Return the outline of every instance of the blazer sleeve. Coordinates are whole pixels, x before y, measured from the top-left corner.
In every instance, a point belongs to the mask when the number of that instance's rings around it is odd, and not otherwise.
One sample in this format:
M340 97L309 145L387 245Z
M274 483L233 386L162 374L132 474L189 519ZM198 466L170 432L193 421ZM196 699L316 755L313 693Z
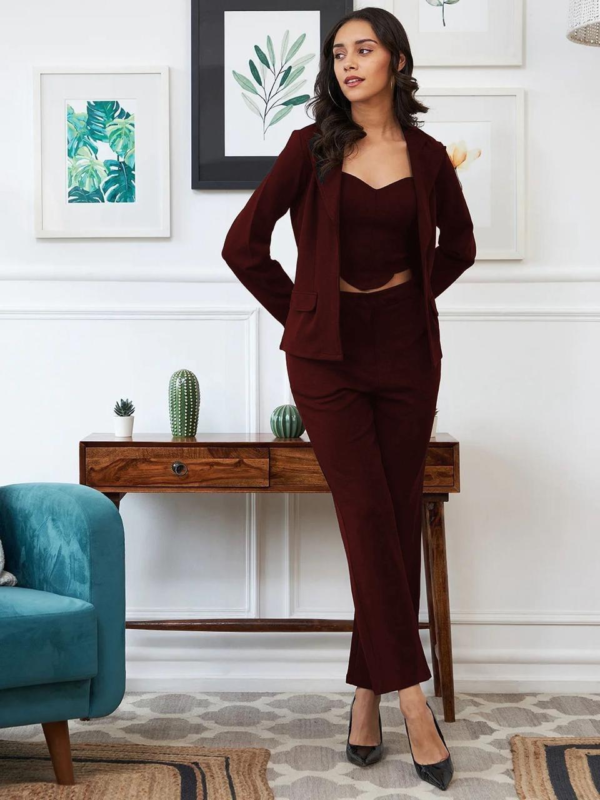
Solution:
M270 170L234 220L226 236L221 255L230 268L241 282L266 310L272 314L281 324L285 325L289 308L293 282L278 261L271 257L270 248L272 232L277 220L284 216L293 204L302 187L304 155L299 131L295 129Z
M436 179L436 214L439 231L438 244L434 252L431 285L433 296L437 297L444 291L469 267L474 263L476 255L476 244L473 232L473 225L471 217L456 170L444 146L442 165Z

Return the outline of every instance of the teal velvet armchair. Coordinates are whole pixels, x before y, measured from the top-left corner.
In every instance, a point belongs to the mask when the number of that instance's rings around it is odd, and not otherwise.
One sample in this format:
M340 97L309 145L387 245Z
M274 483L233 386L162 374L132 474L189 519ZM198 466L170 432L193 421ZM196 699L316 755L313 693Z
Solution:
M119 705L125 692L125 578L124 533L121 516L113 503L97 490L79 484L49 483L24 483L0 486L0 539L4 545L6 568L17 577L17 586L0 586L0 728L42 723L58 784L74 784L68 724L68 719L101 717L111 714Z

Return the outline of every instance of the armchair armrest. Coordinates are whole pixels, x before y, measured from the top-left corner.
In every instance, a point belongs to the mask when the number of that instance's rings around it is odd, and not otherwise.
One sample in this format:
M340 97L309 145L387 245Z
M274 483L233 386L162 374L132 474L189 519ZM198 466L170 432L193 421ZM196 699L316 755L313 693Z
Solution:
M19 586L81 599L95 605L98 622L98 672L91 685L89 717L109 715L120 703L125 690L125 572L124 531L121 517L115 505L99 491L79 484L45 482L12 484L0 487L0 535L4 546L7 568L16 575Z

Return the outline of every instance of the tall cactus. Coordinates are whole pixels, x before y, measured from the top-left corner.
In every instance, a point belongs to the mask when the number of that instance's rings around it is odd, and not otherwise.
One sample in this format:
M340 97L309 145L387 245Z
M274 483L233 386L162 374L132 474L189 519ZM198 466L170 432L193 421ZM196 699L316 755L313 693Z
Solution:
M169 413L172 436L185 437L192 437L196 435L197 431L200 403L200 390L198 380L194 373L186 369L180 369L173 373L169 382Z

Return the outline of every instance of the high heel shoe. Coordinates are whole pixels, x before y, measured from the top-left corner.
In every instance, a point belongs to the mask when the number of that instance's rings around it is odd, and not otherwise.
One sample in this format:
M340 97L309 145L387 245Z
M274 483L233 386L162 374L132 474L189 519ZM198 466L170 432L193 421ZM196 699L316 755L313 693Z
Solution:
M409 744L412 759L417 773L421 779L433 785L437 788L444 791L446 790L453 776L454 770L450 753L447 758L441 761L429 764L420 764L415 761L410 742L410 738L407 724L405 718L405 726ZM433 711L427 702L426 704L432 714L437 731L444 745L448 749L443 735L440 729Z
M352 723L352 711L356 696L356 694L351 705L347 742L346 745L346 755L348 760L352 763L358 766L363 767L369 766L377 762L381 759L383 752L383 743L381 717L379 712L379 721L380 743L372 746L368 745L362 745L350 744L349 740Z

